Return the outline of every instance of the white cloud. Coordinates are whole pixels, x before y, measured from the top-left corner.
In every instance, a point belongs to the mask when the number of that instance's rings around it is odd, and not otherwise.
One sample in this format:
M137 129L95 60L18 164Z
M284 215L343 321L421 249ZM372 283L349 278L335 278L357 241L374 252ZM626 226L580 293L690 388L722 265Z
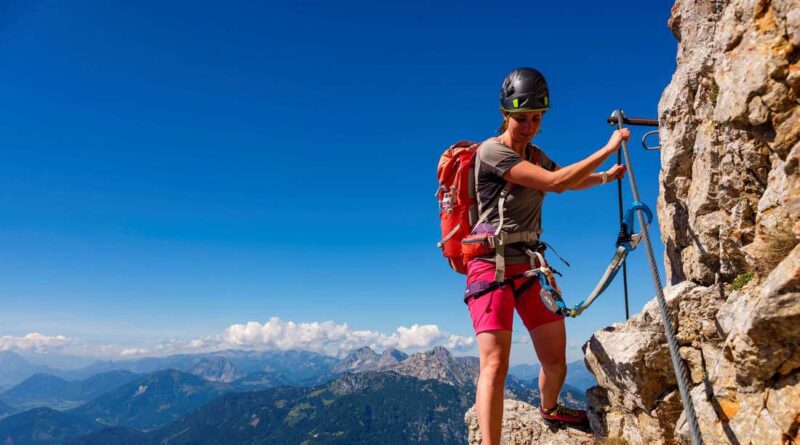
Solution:
M66 352L77 355L110 358L129 358L210 352L227 349L272 350L306 350L320 353L340 356L361 347L367 346L379 352L391 347L409 353L427 350L439 345L443 346L454 352L471 352L475 345L475 337L464 337L443 331L435 324L400 326L390 333L367 330L354 330L346 323L337 324L333 321L300 322L286 321L274 316L263 323L252 321L241 324L233 324L217 335L187 340L169 339L147 344L94 344L61 336L50 337L33 332L23 337L0 336L0 350L25 350L39 352Z
M0 337L0 351L33 351L41 353L47 352L51 352L55 350L60 350L71 342L72 340L62 335L54 336L48 336L33 332L22 337L8 336L4 336Z
M428 349L437 345L441 345L453 350L461 350L470 347L474 344L474 338L470 337L463 337L441 331L437 325L415 325L409 328L403 327L398 327L395 334L388 336L382 336L382 346L387 347L392 347L403 350L415 350Z
M128 349L125 349L120 352L119 355L125 357L140 355L144 355L149 353L150 352L146 349L138 348L132 348Z
M173 339L161 341L151 349L154 355L185 354L211 352L227 348L218 337L212 338L185 340L181 340Z
M470 347L475 343L473 338L460 336L441 331L437 325L414 325L410 327L399 326L394 333L389 335L375 331L353 330L346 323L337 324L332 321L297 323L273 317L263 324L253 321L243 324L235 324L226 329L220 336L220 342L224 347L275 350L299 349L339 355L364 346L368 346L379 351L388 348L394 348L410 352L425 350L437 345L442 345L452 350L462 350Z

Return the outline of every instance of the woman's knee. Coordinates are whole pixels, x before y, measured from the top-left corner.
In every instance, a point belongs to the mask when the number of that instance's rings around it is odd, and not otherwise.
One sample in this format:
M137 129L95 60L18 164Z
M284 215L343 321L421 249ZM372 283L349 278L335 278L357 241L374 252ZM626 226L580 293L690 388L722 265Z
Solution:
M501 342L490 347L485 348L481 351L480 362L480 374L479 379L485 383L489 382L494 386L502 386L504 384L509 367L509 353L508 346Z
M478 343L480 355L480 377L486 381L503 382L508 371L509 363L511 336L511 331L495 331L491 332L482 333L478 335Z
M566 359L565 355L556 355L544 359L540 356L540 362L542 367L546 372L565 373L567 368Z
M505 381L509 366L508 362L500 359L494 360L487 360L486 363L481 363L480 370L480 378L496 383L501 383Z
M562 368L566 369L566 333L563 321L555 323L549 323L541 326L529 332L538 358L544 369L555 370Z

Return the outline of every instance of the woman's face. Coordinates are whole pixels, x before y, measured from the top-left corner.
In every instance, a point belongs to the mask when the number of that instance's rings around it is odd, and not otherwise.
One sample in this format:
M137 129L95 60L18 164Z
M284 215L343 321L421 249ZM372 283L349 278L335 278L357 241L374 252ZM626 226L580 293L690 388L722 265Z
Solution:
M513 140L526 143L530 142L532 139L539 131L541 124L543 112L541 111L532 111L528 112L519 112L509 113L510 115L508 121L508 131Z

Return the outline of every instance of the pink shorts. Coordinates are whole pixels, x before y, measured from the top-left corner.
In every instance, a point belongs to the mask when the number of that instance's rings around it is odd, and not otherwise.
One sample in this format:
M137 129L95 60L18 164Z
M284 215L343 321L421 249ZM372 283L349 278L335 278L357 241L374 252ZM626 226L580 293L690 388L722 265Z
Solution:
M546 308L539 297L540 285L537 278L532 286L526 289L516 300L512 287L507 285L476 298L470 298L467 303L476 335L484 331L497 330L512 330L514 311L515 307L528 331L548 323L563 320L563 316L555 314ZM494 282L495 263L481 260L473 260L468 263L467 284L478 282ZM530 269L530 265L526 263L506 265L506 277L523 272ZM528 279L524 277L514 281L517 288Z

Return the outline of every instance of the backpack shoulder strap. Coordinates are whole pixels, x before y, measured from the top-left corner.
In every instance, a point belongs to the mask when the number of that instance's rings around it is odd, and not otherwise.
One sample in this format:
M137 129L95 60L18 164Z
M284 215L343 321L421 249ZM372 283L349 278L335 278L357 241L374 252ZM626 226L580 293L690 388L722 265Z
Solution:
M506 181L504 186L483 210L478 219L471 229L473 229L486 220L493 209L503 202L509 193L514 184L507 182ZM474 170L474 178L475 194L478 206L482 208L477 190L479 176L480 162L479 148L476 151ZM499 233L500 227L497 228ZM502 207L500 211L502 214Z
M504 201L513 186L513 184L507 182L497 195L493 198L492 202L483 212L474 226L477 226L485 221L488 217L491 212L496 206L500 205L501 220L502 222L502 206L501 201L505 202ZM499 231L502 227L498 227L497 230Z

